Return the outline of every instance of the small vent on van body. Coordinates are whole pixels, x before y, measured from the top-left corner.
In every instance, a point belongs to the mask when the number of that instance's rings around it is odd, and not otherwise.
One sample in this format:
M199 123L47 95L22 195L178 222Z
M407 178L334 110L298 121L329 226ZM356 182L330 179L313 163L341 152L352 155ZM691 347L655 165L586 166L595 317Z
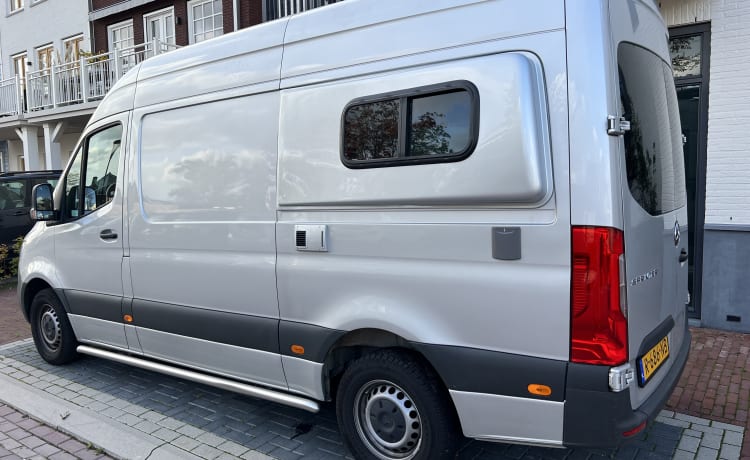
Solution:
M306 248L307 244L306 231L302 230L297 230L296 233L296 247L299 248Z

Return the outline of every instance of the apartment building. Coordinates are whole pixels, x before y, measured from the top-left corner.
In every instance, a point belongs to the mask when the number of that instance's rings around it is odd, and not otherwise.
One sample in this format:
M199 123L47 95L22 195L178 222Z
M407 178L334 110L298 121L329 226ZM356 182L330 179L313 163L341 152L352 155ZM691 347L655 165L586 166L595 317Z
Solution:
M62 66L69 71L79 60L82 53L91 50L90 29L87 13L88 0L0 0L0 93L0 141L7 141L4 148L0 150L3 156L0 166L5 170L42 169L60 169L67 159L84 125L93 109L74 108L59 106L52 110L40 111L35 109L47 103L52 95L49 87L43 88L53 66ZM65 86L60 86L62 92L69 89ZM23 109L32 109L24 116Z
M705 326L722 329L750 332L750 285L747 281L747 271L750 265L750 143L747 139L747 128L750 124L750 93L746 81L750 68L750 2L743 0L659 0L659 5L670 30L670 46L679 101L684 143L690 226L690 286L691 292L690 313Z
M168 0L0 0L2 7L0 11L0 143L0 168L7 170L59 169L66 163L84 126L100 101L115 82L131 68L144 59L240 29L336 2L335 0Z

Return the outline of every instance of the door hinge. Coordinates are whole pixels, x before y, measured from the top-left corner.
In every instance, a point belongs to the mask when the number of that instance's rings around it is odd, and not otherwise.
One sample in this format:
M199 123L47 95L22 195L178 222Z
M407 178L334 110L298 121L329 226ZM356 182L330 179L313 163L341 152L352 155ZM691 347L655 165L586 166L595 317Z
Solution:
M617 117L610 114L607 118L608 125L607 133L611 136L622 136L632 128L630 122L623 117Z

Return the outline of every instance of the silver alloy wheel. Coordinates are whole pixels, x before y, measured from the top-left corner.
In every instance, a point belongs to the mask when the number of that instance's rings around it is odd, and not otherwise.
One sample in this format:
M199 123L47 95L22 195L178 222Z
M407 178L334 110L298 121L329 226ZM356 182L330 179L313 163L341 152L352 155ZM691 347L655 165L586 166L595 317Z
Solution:
M389 460L393 459L406 460L413 458L419 450L422 440L422 424L419 412L411 397L401 388L393 383L383 380L369 381L360 388L354 399L354 414L357 431L360 437L371 452L378 458L384 460Z
M56 352L60 348L62 336L62 330L59 318L54 308L48 304L42 306L42 314L40 315L39 326L42 342L46 349L52 352Z

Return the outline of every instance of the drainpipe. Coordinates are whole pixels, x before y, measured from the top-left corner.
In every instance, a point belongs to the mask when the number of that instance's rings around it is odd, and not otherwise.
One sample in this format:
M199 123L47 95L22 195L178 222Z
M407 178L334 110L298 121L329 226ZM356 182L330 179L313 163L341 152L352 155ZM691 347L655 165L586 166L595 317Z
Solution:
M239 8L238 4L239 0L233 0L233 11L234 27L234 31L240 30L239 29L239 15L238 17Z

